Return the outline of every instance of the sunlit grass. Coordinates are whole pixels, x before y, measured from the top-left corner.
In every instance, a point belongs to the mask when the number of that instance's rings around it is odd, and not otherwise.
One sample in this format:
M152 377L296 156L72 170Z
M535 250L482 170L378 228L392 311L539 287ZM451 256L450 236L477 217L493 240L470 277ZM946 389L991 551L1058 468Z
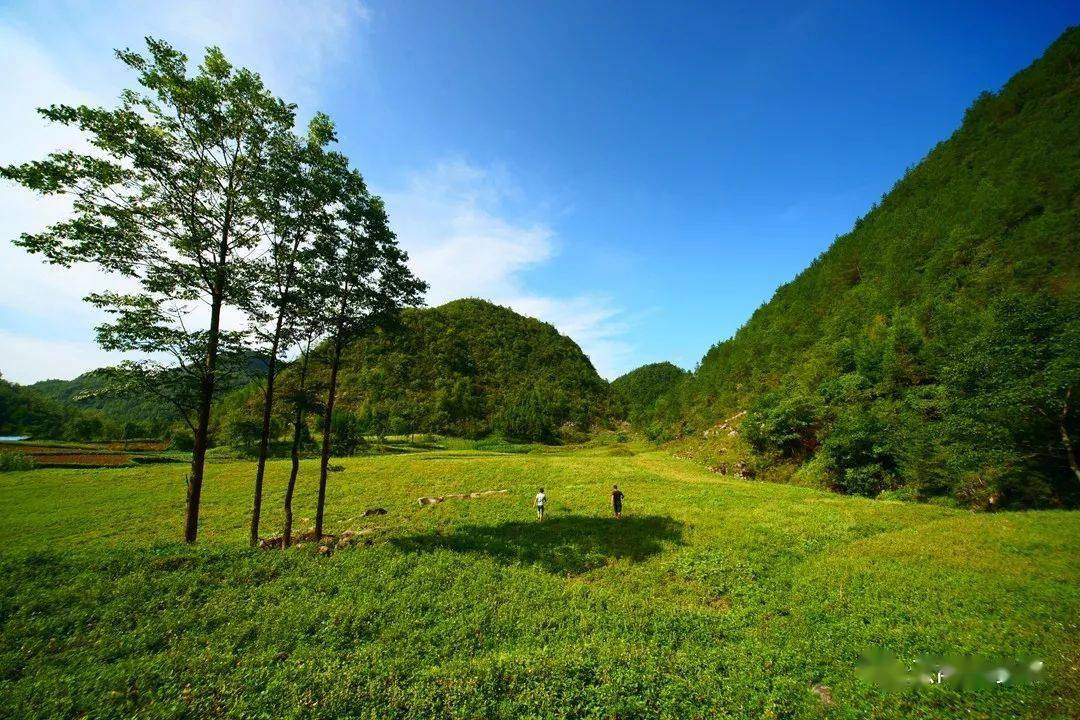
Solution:
M242 462L209 465L199 547L179 545L186 469L181 464L95 470L40 470L0 475L0 699L0 715L15 717L143 716L448 717L1071 717L1080 713L1077 695L1080 600L1080 512L977 515L939 507L841 497L802 488L729 479L656 452L613 457L607 448L520 454L447 450L341 461L346 470L330 475L327 531L368 529L370 542L320 558L312 546L286 552L248 550L246 540L254 464ZM939 687L889 695L856 678L855 667L864 648L883 646L902 658L955 654L992 658L1043 658L1046 682L966 693ZM278 532L287 462L272 462L263 525L267 535ZM305 461L296 508L299 530L307 529L314 504L315 463ZM509 493L419 507L416 498L506 488ZM607 496L614 482L627 493L624 520L612 519ZM531 498L542 485L550 496L547 521L536 524ZM833 704L824 706L813 685L829 686ZM388 514L364 519L369 507L384 507Z

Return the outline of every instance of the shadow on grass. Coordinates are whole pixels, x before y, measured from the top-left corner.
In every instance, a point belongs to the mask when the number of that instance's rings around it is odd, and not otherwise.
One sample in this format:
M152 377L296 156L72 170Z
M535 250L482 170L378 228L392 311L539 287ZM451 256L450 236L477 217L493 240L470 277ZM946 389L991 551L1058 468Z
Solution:
M683 523L666 516L628 516L621 519L569 515L552 517L541 523L533 521L511 522L498 525L473 525L458 527L447 533L437 532L400 538L391 541L400 549L411 552L429 552L439 549L487 555L504 564L539 565L549 572L565 575L577 574L605 565L614 560L628 560L633 563L640 562L660 552L664 542L681 542Z

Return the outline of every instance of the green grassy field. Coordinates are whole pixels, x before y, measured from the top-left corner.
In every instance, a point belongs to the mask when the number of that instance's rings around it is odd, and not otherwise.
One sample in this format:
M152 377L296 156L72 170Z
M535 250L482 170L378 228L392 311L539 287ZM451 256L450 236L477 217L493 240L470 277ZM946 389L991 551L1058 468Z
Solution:
M193 548L174 542L180 536L186 467L171 464L95 470L40 470L0 474L0 717L607 718L757 718L1080 717L1080 512L1045 512L984 515L931 506L842 497L801 488L728 479L659 452L617 458L601 447L587 452L510 454L452 451L351 459L329 479L328 531L369 529L369 542L321 558L313 545L285 552L250 550L244 544L254 464L236 461L208 466L200 544ZM925 655L1044 660L1046 668L1039 683L969 690L938 686L890 693L864 681L855 672L862 653L883 646L907 661ZM264 528L277 533L287 462L270 464ZM310 523L317 466L305 462L296 506L300 531ZM510 493L419 507L417 497L503 488ZM625 489L627 517L615 522L606 503L612 482ZM535 523L531 497L542 484L550 497L548 521ZM364 519L365 507L386 507L387 515ZM814 685L828 686L832 704L823 702Z

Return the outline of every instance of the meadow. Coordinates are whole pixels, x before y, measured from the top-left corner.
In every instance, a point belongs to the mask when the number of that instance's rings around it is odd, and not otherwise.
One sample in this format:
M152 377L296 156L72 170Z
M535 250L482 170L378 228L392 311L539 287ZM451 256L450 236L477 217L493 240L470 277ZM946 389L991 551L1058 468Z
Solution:
M340 460L345 469L329 476L328 532L362 531L363 542L322 556L313 542L287 551L250 550L245 543L254 463L239 460L209 464L198 545L180 544L186 466L169 464L93 469L41 469L0 475L0 717L595 718L1067 718L1080 716L1080 512L1056 511L979 514L945 507L847 497L799 487L728 478L662 452L599 447L572 451L441 450ZM974 688L935 685L891 692L869 682L856 671L865 650L883 647L908 665L923 656L1043 661L1045 669L1036 683ZM276 533L288 462L270 462L263 527ZM318 465L304 461L296 503L299 531L309 527ZM510 492L420 507L416 498L495 489ZM607 497L613 482L626 492L625 518L612 518ZM536 523L531 499L541 485L550 497L546 522ZM373 506L387 514L363 517Z

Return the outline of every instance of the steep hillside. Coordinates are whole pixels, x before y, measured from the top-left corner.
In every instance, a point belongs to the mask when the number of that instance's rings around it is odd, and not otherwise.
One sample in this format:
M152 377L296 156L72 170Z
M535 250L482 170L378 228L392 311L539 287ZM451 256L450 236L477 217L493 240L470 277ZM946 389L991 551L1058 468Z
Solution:
M749 408L742 433L762 458L802 468L815 481L844 491L872 495L903 486L905 493L955 496L968 502L1039 506L1077 503L1080 475L1075 461L1080 345L1080 28L1071 28L1042 57L995 94L985 93L967 110L961 128L906 174L885 197L792 282L780 288L734 337L709 349L692 380L678 388L648 421L663 423L671 434L701 436L713 423Z
M434 432L477 437L494 431L519 439L548 440L582 431L613 411L610 389L575 342L548 324L482 300L463 299L435 308L405 310L399 328L353 344L346 352L341 380L339 408L354 413L365 431L402 432Z
M666 411L663 407L657 405L668 402L668 398L676 387L690 376L688 372L669 362L661 362L642 366L619 377L610 383L612 390L621 405L621 410L629 421L637 425L648 425L651 418Z

